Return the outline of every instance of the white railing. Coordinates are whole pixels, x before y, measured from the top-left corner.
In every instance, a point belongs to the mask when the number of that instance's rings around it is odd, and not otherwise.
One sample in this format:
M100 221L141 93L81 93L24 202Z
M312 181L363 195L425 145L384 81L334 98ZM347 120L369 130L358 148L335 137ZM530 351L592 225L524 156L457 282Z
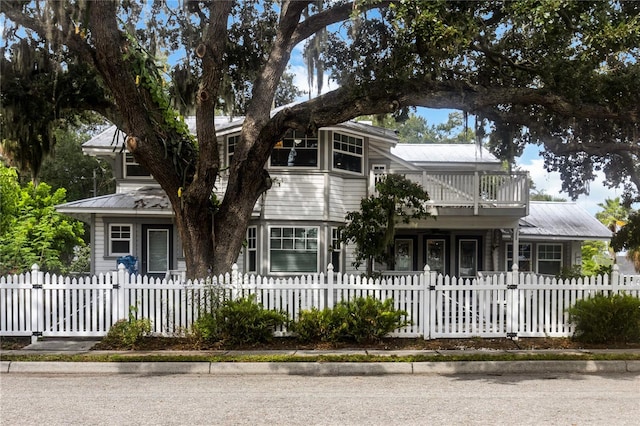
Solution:
M612 274L581 279L563 280L518 272L516 268L511 272L495 273L472 279L465 279L440 275L425 268L424 272L372 279L334 273L331 264L324 273L288 278L274 278L239 274L235 265L231 273L207 280L191 281L157 279L127 274L122 264L117 272L86 278L73 279L42 273L35 264L30 273L0 277L0 335L43 337L104 336L115 321L128 317L130 309L137 318L150 318L154 334L177 335L188 329L201 312L206 310L213 298L234 298L254 294L264 308L282 310L295 321L302 310L330 308L340 301L369 296L382 300L393 299L396 308L407 311L411 324L395 331L393 335L398 337L451 338L480 337L565 337L573 334L573 327L568 320L567 309L578 300L600 293L624 292L640 298L640 277L620 275L616 265ZM285 328L277 333L288 333Z
M529 185L527 172L453 172L395 171L395 173L402 175L411 181L421 185L428 194L431 202L436 206L451 207L473 207L476 212L481 208L498 208L511 207L526 208L528 203ZM371 171L369 193L375 194L375 184L385 176L386 172Z

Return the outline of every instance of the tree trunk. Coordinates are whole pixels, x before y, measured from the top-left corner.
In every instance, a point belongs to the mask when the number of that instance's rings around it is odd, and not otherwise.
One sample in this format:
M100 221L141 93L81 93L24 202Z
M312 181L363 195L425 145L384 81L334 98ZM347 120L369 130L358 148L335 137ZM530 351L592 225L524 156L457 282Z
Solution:
M244 166L242 171L235 173L236 178L230 178L224 199L214 218L214 225L215 243L212 269L215 274L230 272L232 265L236 262L246 237L246 231L255 205L261 194L270 188L271 182L268 172L261 168L259 173L249 172Z

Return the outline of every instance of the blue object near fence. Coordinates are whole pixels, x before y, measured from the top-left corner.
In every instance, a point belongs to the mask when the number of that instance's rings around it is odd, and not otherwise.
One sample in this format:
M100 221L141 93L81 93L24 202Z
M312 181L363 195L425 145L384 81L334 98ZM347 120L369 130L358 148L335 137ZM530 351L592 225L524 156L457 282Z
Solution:
M116 268L119 264L123 264L127 270L129 274L137 274L138 272L138 261L137 257L129 255L125 256L122 256L118 258L117 257Z

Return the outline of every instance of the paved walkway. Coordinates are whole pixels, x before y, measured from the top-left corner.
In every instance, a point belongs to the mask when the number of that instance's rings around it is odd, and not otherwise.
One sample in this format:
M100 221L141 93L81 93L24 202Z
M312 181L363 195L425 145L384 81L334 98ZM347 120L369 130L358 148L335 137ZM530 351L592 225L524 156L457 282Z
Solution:
M56 362L0 361L0 373L38 373L83 374L108 373L169 374L289 374L312 375L370 375L393 374L511 374L516 373L531 374L580 373L584 374L625 373L640 375L640 360L593 361L589 360L561 360L535 361L449 361L427 362L220 362L197 361L193 362ZM390 357L412 355L439 355L444 356L484 354L523 354L540 353L569 355L606 353L613 354L640 354L640 349L610 350L511 350L507 351L489 350L402 350L394 351L357 349L323 350L227 351L91 351L97 340L79 340L61 339L39 341L19 350L2 351L1 354L95 354L146 355L286 355L307 356L330 355L374 355Z

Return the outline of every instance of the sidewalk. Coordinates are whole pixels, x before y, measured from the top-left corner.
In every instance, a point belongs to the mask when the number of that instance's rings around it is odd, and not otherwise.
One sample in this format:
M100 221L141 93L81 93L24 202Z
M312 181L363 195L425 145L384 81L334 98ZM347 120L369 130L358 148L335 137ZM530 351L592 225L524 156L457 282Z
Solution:
M391 358L413 355L433 355L446 356L485 354L548 354L569 355L592 354L640 354L640 349L610 350L465 350L403 350L397 351L356 349L334 350L227 351L90 351L91 347L98 341L90 340L66 340L39 341L22 349L0 351L1 355L45 355L58 354L75 355L90 354L95 355L108 354L148 356L157 355L174 356L205 355L224 355L228 356L255 355L315 356L324 355L372 355L390 358L388 362L212 362L205 361L185 362L170 361L114 362L0 361L0 374L34 373L45 374L208 374L216 375L257 374L321 375L441 374L557 374L561 373L590 374L628 373L640 376L640 360L622 360L600 361L589 360L473 361L403 362L396 362Z

